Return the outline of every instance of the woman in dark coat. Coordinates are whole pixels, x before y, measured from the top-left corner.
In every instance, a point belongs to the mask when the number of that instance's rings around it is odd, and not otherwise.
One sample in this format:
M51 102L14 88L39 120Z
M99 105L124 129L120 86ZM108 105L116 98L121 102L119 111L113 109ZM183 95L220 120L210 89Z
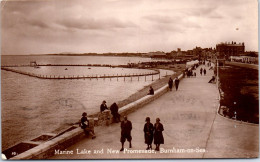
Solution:
M118 112L118 105L114 102L110 107L111 115L112 113L115 122L120 122L120 114Z
M168 82L168 84L170 91L172 91L173 83L173 81L171 77L170 78Z
M147 145L147 149L145 150L152 149L153 133L154 127L153 129L153 125L154 124L150 123L150 119L148 116L146 119L146 124L144 126L144 130L143 128L144 134L145 142Z
M158 118L157 117L156 122L154 125L154 143L156 146L155 150L158 151L159 151L160 144L164 144L164 138L162 132L164 130L163 126L160 122L160 119Z

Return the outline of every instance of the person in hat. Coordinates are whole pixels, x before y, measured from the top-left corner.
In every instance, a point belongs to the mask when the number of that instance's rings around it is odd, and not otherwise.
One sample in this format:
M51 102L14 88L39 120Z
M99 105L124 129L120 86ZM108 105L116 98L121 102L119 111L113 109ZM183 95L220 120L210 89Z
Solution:
M132 138L131 135L132 125L131 121L127 120L127 118L128 117L124 116L124 120L121 123L121 135L120 142L122 143L122 147L120 151L123 151L124 149L124 143L126 140L126 138L129 143L129 148L132 148L131 142Z
M155 150L158 151L159 151L160 144L164 144L164 138L162 132L163 131L164 131L163 125L160 123L160 119L158 118L156 118L156 123L154 125L154 143L156 146Z
M80 126L84 131L84 132L87 136L89 133L92 137L92 139L96 138L94 131L89 127L89 120L87 118L87 114L88 113L84 112L82 113L82 117L80 121Z
M100 111L101 113L106 110L108 110L105 99L100 106Z
M152 123L150 123L150 119L148 116L145 121L146 121L145 125L144 126L144 130L143 128L144 134L145 142L147 145L147 146L146 150L151 149L152 149L153 134L154 128Z

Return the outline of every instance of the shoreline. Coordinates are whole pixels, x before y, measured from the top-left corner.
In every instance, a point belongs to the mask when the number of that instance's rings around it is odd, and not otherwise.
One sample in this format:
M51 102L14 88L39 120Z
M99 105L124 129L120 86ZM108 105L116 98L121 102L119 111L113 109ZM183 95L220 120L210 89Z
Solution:
M153 83L148 83L148 85L144 86L138 90L134 92L125 98L121 100L115 100L119 107L120 108L147 95L149 88L150 85L153 86L154 90L156 90L168 83L168 77L169 79L170 75L165 76L161 76L161 79L159 80L157 79L152 82ZM171 68L174 66L172 65L167 66L161 65L157 67L159 68L154 68L151 70L156 70L161 69L170 70L175 72L176 73L172 75L174 76L180 73L177 72L182 70L187 66L184 64L175 64L174 67L176 68ZM58 134L61 132L62 132L70 127L72 127L80 118L77 120L71 121L71 123L66 123L59 126L48 131L43 131L46 132L51 133ZM14 143L8 146L2 147L3 150L5 150L21 142L25 141L31 138L27 138L24 140L15 140ZM100 113L98 112L96 113L88 114L90 115L89 117L95 116L96 115ZM43 133L39 132L38 133L38 134L32 136L32 138L37 137ZM77 112L81 115L82 112ZM181 66L184 68L177 68ZM110 105L106 105L109 107L110 107Z

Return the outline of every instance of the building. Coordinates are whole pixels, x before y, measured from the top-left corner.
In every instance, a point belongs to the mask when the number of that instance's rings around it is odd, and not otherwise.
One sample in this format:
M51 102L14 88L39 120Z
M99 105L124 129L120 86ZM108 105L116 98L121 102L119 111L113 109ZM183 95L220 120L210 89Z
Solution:
M150 52L146 54L152 58L165 58L166 57L166 53L165 53L161 51L158 51L154 52Z
M244 56L231 56L230 59L230 61L237 62L247 63L256 64L258 63L258 57Z
M237 43L232 41L230 44L230 42L228 43L221 43L216 45L216 51L218 52L218 56L219 58L223 58L227 59L231 56L238 56L244 53L245 51L245 47L244 43L241 43L237 44Z

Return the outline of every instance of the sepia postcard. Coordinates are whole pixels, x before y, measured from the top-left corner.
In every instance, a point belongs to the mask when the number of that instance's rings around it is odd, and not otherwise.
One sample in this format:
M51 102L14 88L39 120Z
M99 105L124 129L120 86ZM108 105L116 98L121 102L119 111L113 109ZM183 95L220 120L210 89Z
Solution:
M1 150L3 160L38 160L119 159L228 159L232 158L255 159L259 157L259 82L258 43L258 0L253 0L1 0Z

